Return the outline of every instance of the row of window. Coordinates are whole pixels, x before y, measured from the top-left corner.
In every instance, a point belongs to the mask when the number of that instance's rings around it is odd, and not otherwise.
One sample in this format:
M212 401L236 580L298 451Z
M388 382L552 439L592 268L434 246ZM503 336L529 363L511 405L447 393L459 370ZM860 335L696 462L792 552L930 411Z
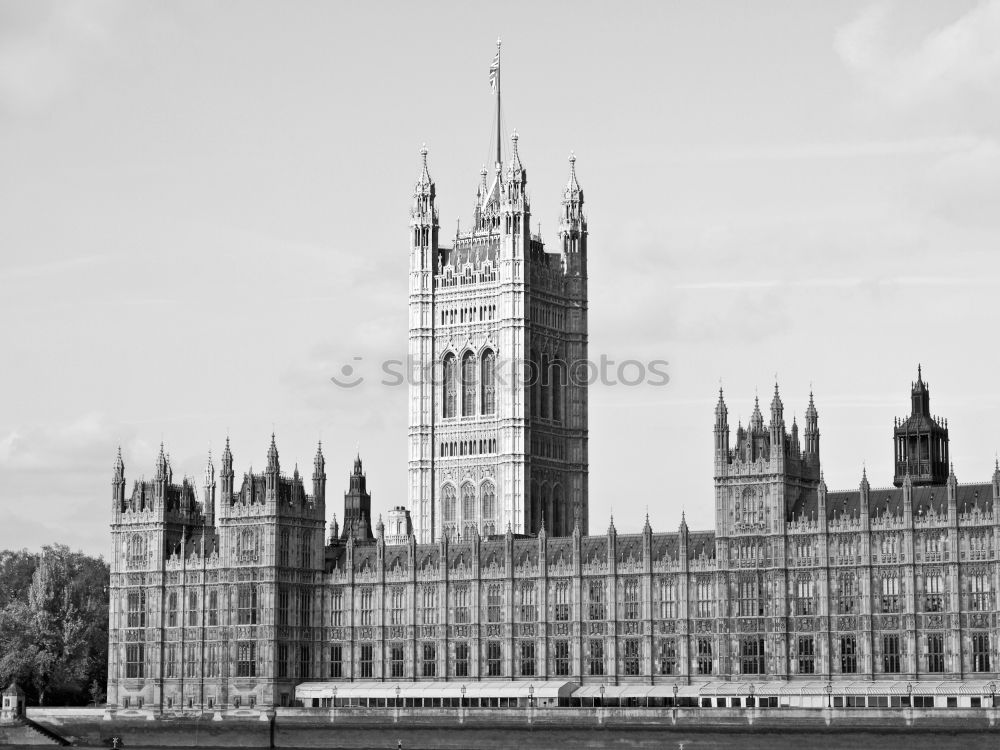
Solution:
M442 418L452 418L457 416L494 415L496 410L496 356L493 350L485 349L478 357L473 351L465 351L459 360L453 352L444 354L441 387ZM563 419L563 394L568 378L566 363L560 359L553 359L547 354L532 353L527 375L527 382L530 387L528 409L530 415L560 423Z
M166 611L166 625L171 628L183 625L194 626L201 625L200 592L196 590L189 590L184 600L187 608L182 611L180 607L181 600L178 591L172 590L167 594ZM258 589L256 584L239 584L237 588L235 615L237 624L257 624L260 619L258 600ZM148 612L146 589L129 589L125 592L126 628L146 628ZM218 590L212 588L207 593L205 611L205 626L219 626L219 601Z
M141 643L127 644L125 650L125 677L131 679L143 678L147 676L147 653L145 644ZM236 643L236 677L254 677L257 673L257 644L252 641L244 641ZM217 677L221 675L221 666L224 660L228 664L228 655L223 644L206 644L204 677ZM179 649L178 644L167 644L164 650L164 677L173 678L182 676L178 659ZM197 677L200 656L195 648L187 649L184 677Z
M461 523L483 521L485 533L495 533L491 527L495 516L495 490L492 483L484 482L480 491L480 519L476 518L477 501L472 483L463 484ZM742 617L765 615L767 598L762 578L741 579L737 584L735 614ZM201 625L200 591L188 590L184 602L187 608L181 611L179 592L171 590L167 595L166 626ZM257 624L260 620L257 584L238 584L236 594L236 624ZM886 576L881 579L879 591L873 599L873 609L882 613L900 613L903 599L898 576ZM947 610L948 595L943 589L943 576L935 574L922 577L921 611L940 612ZM586 581L586 620L607 620L608 607L607 584L603 578ZM839 577L833 599L835 612L839 614L859 613L860 596L854 575ZM973 611L991 611L993 604L990 577L984 573L970 576L966 607ZM692 617L707 618L714 616L715 586L709 578L697 578L693 585ZM626 578L621 581L621 607L618 616L625 620L642 618L640 587L638 578ZM130 589L125 592L126 628L141 628L147 625L146 589ZM792 611L799 615L814 615L818 612L814 582L803 579L793 583ZM660 620L679 617L677 583L666 578L659 585L657 607ZM487 617L489 622L501 622L505 586L495 582L487 587ZM569 580L552 583L555 620L569 619ZM453 622L469 622L469 586L458 585L451 588L454 608ZM361 626L373 624L375 608L372 587L359 589L358 613ZM445 494L444 521L446 531L456 531L459 523L453 485L446 485L452 492ZM277 596L277 625L290 625L291 592L286 588L279 588ZM219 592L214 588L207 592L204 625L219 625ZM312 596L300 591L296 594L298 623L312 623ZM332 625L345 625L343 589L332 591ZM437 612L437 584L423 587L426 609ZM515 589L515 596L535 598L535 581L521 581ZM389 594L394 603L403 596L403 589L399 586ZM401 607L390 607L390 612L403 612ZM520 621L537 621L536 614Z
M735 614L742 617L765 616L767 599L761 578L738 581ZM584 617L589 620L606 620L608 615L607 583L602 579L586 581ZM698 618L713 618L716 600L714 582L701 577L692 584L694 596L690 616ZM621 619L641 619L642 613L639 580L634 577L621 580L621 605L618 615ZM837 614L853 614L859 612L859 598L854 577L845 577L840 582L839 590L834 598ZM660 619L673 619L679 616L677 585L674 580L663 580L659 586L658 613ZM813 581L801 580L796 583L792 604L793 612L800 615L813 615L817 613ZM900 611L901 597L898 577L885 577L881 583L881 596L876 597L876 609L888 613ZM973 591L969 596L969 608L975 611L988 611L993 605L988 576L976 575L970 580ZM941 589L941 576L926 576L924 584L923 610L930 612L944 611L946 599ZM570 582L565 580L552 583L552 598L555 603L554 616L556 620L568 620ZM489 622L499 622L503 605L504 589L503 584L490 584L487 590L487 616ZM454 622L468 622L468 586L456 585L451 588L454 599ZM374 605L371 589L361 589L360 611L362 624L372 624ZM522 581L515 588L515 595L534 597L535 581ZM341 624L344 620L340 605L334 607L334 624ZM424 589L434 591L435 623L437 616L437 585ZM337 592L334 602L343 602L342 593ZM398 588L400 598L404 589Z
M477 503L476 490L472 482L464 482L461 487L461 502L459 506L455 484L447 483L442 487L442 520L444 533L449 536L457 536L460 528L467 534L481 525L483 535L491 535L496 533L495 523L496 519L496 488L492 481L485 481L479 487L479 498ZM457 514L461 509L461 517Z
M496 454L498 443L496 439L480 439L476 440L450 441L442 441L439 445L438 452L440 457L451 457L471 455L492 454Z
M294 653L298 658L298 679L312 678L312 647L305 645L294 647L279 642L276 655L277 678L291 677L291 659ZM766 651L763 637L740 637L737 658L741 674L766 674ZM945 673L945 633L930 633L923 637L923 672ZM679 674L679 652L676 638L658 639L654 656L654 671L662 676ZM814 674L817 670L815 640L813 636L798 636L793 640L794 662L798 674ZM605 675L607 639L591 638L585 641L583 658L586 674L593 676ZM881 673L901 673L901 639L897 633L880 636ZM625 638L620 641L621 675L640 676L643 649L640 638ZM858 646L856 636L845 635L838 638L839 674L858 674ZM989 632L972 633L972 671L979 673L990 672L991 658ZM711 675L714 669L713 640L709 637L699 637L694 640L693 668L698 675ZM516 643L515 666L518 676L536 676L536 640L523 640ZM252 677L257 675L256 642L237 642L236 677ZM554 639L551 643L552 672L557 676L571 675L571 642L567 639ZM438 642L424 642L419 645L419 676L431 678L438 676ZM126 678L145 677L145 644L129 644L126 648ZM503 641L491 640L485 643L486 676L503 676ZM388 677L405 677L405 648L403 643L390 643L387 648ZM359 645L358 676L363 679L375 677L376 646L370 642ZM453 677L470 677L470 644L465 641L454 642ZM330 647L329 677L344 678L348 673L345 661L347 646L336 644ZM223 649L222 644L207 644L204 677L218 677ZM164 653L164 677L181 677L178 644L167 644ZM198 677L198 651L190 648L187 652L185 677Z
M288 529L282 529L279 534L278 545L278 565L282 567L288 567L294 564L299 567L305 569L311 568L313 563L313 552L314 530L298 530L295 534L298 549L293 562L292 553L292 532Z
M914 549L927 555L938 555L949 551L949 532L942 531L938 533L927 533L919 535L914 541ZM899 534L875 534L872 540L872 552L884 556L898 555L902 548L902 539ZM797 559L811 559L819 556L819 540L815 537L794 538L791 549ZM985 533L963 534L960 537L960 546L971 552L985 552L991 549L992 535ZM839 557L853 557L860 554L860 543L856 536L839 535L830 549L831 553L835 551ZM745 505L742 511L738 502L734 509L734 516L737 521L751 522L759 515L765 512L762 505L759 511L752 511Z
M471 323L476 322L491 321L496 318L497 305L479 305L477 306L449 307L440 310L440 321L441 325L450 325Z
M460 384L457 377L457 360L455 354L450 352L445 355L443 362L442 387L442 417L447 418L455 417L457 413L457 387L461 386L461 416L474 416L477 412L477 389L479 400L479 415L491 415L495 413L496 406L495 391L495 378L496 356L492 350L486 348L478 358L473 352L467 351L462 355Z
M529 677L538 675L537 642L532 641L518 641L515 646L514 665L516 676ZM551 644L552 673L557 676L568 676L572 674L571 643L568 639L554 639ZM491 640L484 644L485 677L505 677L504 642ZM419 647L418 676L428 678L438 677L438 644L434 642L422 642ZM623 674L637 676L641 674L641 643L639 639L624 639L622 646ZM450 677L469 677L472 673L471 666L472 650L468 641L455 642ZM605 675L605 640L592 638L586 643L587 653L585 659L589 675ZM404 643L393 643L388 646L387 676L394 678L407 677ZM376 650L373 644L360 644L358 656L358 678L369 679L376 677ZM330 678L341 679L348 675L348 666L344 659L348 649L341 644L330 647Z

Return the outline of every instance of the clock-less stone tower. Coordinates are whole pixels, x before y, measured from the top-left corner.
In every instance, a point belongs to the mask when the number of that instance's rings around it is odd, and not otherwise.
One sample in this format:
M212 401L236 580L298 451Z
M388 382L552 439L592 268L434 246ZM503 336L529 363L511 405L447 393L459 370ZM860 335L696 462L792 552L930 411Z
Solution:
M483 167L470 229L457 232L449 248L440 244L435 185L428 171L426 148L415 191L410 226L409 350L411 368L409 414L409 501L417 542L428 543L444 535L464 537L474 531L485 536L507 532L532 535L544 527L549 535L569 535L577 522L585 535L588 527L587 384L587 224L573 155L561 205L557 251L549 252L538 235L531 232L526 170L521 163L515 132L509 158L503 163L499 138L493 175Z

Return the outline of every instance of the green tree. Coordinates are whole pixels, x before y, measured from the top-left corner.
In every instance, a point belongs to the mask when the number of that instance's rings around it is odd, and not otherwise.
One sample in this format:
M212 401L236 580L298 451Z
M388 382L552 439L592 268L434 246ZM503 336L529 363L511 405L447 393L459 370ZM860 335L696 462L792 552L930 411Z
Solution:
M106 684L108 623L107 588L110 570L104 560L92 558L61 545L42 548L42 553L33 555L25 551L0 553L0 573L10 572L12 582L0 591L0 685L16 680L25 690L30 700L43 704L59 702L85 704L91 694L90 687L93 682Z

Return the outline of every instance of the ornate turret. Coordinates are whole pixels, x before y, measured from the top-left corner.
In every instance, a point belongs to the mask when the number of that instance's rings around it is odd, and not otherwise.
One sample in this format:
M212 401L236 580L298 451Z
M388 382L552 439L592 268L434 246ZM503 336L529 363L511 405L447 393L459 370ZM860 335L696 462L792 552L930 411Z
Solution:
M515 211L528 211L528 200L526 192L527 173L521 162L518 149L519 135L515 132L511 135L512 149L511 158L507 166L502 189L505 191L509 209Z
M563 195L562 208L559 225L559 236L564 266L568 275L586 277L587 269L587 256L586 252L587 236L587 222L583 211L584 195L577 179L575 168L576 157L573 153L569 156L570 172L568 183Z
M124 511L125 507L125 477L124 473L125 469L122 457L121 448L119 445L114 466L114 471L112 483L113 497L113 506L115 510L119 512Z
M749 422L749 433L757 433L762 431L764 427L764 423L759 404L759 398L755 396L754 409Z
M894 431L895 454L894 458L895 472L894 485L902 486L904 476L909 473L913 486L942 485L947 481L949 470L949 442L947 422L931 415L929 404L929 388L922 378L922 369L918 364L918 378L911 386L911 414L907 419L896 419Z
M232 502L234 480L233 461L233 457L230 448L230 438L227 436L221 462L220 481L221 481L220 496L220 501L228 504Z
M209 451L207 461L205 472L203 488L203 505L205 521L205 526L215 526L215 494L216 490L215 473L214 465L212 460L211 451Z
M279 458L275 440L275 435L272 431L271 441L267 455L267 466L266 471L269 473L278 473L280 470Z
M805 415L805 419L804 438L805 442L804 451L808 458L818 461L819 457L819 440L820 434L818 428L818 414L815 405L812 391L810 389L809 403Z
M170 468L168 459L165 452L163 443L161 442L159 452L156 463L156 480L160 482L165 482L169 483Z
M326 483L325 464L325 460L322 451L322 443L318 441L317 451L314 460L314 471L312 476L313 484L313 498L316 503L325 502L325 487Z
M354 470L349 481L349 489L345 496L344 522L342 534L342 538L352 537L356 541L370 540L374 538L370 521L371 505L371 498L366 489L366 478L364 473L360 456L357 456L354 462Z
M769 425L770 435L771 449L775 454L779 456L783 454L783 445L785 437L785 425L783 415L783 405L779 393L779 387L776 381L774 389L774 393L770 407L770 413L771 417Z
M725 461L728 459L729 447L729 438L728 411L724 399L723 390L720 386L718 400L715 410L715 419L714 432L716 461Z

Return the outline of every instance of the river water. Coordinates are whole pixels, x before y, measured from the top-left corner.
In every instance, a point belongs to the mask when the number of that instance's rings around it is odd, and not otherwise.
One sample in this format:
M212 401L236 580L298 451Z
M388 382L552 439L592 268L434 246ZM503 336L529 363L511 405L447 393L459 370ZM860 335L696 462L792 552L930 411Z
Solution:
M840 733L770 732L727 732L723 733L633 730L618 732L612 730L550 729L535 731L479 730L405 730L389 739L386 732L374 732L371 737L354 736L350 745L332 731L329 743L314 743L300 748L328 747L355 750L397 750L400 745L405 750L476 750L504 748L519 750L859 750L869 748L881 750L1000 750L1000 734L989 734L925 732L889 733L858 732ZM295 749L296 745L282 743L279 737L275 746Z

